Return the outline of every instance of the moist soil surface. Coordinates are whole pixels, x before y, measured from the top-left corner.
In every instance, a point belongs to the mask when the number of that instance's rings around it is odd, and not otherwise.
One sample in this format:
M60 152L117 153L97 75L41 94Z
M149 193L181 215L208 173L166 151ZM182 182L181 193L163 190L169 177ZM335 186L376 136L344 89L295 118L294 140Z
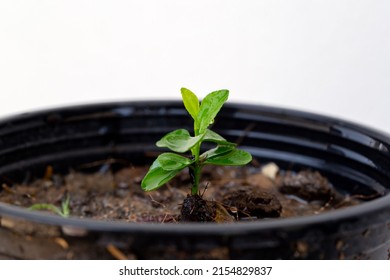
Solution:
M0 194L0 201L28 208L35 204L52 204L58 207L69 197L69 208L71 216L101 220L119 220L131 223L148 222L161 223L200 222L230 223L235 222L274 218L283 218L307 215L314 215L327 211L360 203L357 199L339 193L329 180L316 171L304 170L299 172L279 171L277 166L271 163L263 166L229 167L208 166L203 169L200 195L190 196L190 176L184 171L166 185L155 191L145 193L140 186L141 180L148 170L147 166L130 166L114 172L110 170L109 165L105 165L96 173L84 173L73 171L66 175L57 175L49 165L44 177L33 182L11 186L3 185Z

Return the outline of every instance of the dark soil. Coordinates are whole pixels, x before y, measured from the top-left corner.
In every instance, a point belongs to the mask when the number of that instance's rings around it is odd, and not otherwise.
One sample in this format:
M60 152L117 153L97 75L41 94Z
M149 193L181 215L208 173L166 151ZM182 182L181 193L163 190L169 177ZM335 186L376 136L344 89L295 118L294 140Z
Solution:
M3 185L0 194L0 201L24 207L28 207L38 203L53 204L59 207L66 197L70 196L70 210L71 216L101 220L120 220L130 222L177 223L182 222L235 222L247 220L256 220L268 218L285 218L294 216L313 215L326 211L359 203L359 201L339 193L326 178L316 171L305 170L298 173L290 172L281 172L268 174L259 167L204 167L201 188L201 194L194 196L189 196L190 188L190 180L187 172L182 173L165 186L156 191L150 192L144 192L140 186L140 182L147 171L147 167L134 166L121 169L115 173L105 166L98 172L89 174L73 171L66 175L57 175L49 166L44 177L28 184L20 184L12 186Z

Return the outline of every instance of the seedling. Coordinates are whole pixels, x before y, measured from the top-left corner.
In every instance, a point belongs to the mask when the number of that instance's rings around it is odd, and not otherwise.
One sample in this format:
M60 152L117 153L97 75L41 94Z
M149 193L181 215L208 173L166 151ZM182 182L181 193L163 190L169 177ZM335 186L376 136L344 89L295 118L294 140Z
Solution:
M141 185L144 191L151 191L159 188L172 179L185 168L189 168L192 181L191 195L195 195L199 194L199 187L201 171L204 166L209 164L213 165L236 166L245 165L251 161L252 157L248 152L236 148L236 144L228 141L218 134L209 129L209 127L228 98L229 90L221 90L215 91L209 94L200 102L198 98L193 92L183 87L181 91L184 106L194 121L194 136L191 136L189 132L185 129L181 129L175 130L167 134L156 143L157 147L167 148L176 153L167 152L158 156L143 179ZM211 142L216 144L215 148L206 151L201 154L201 146L203 142ZM191 152L191 156L179 155L187 152Z
M63 202L62 200L61 208L58 207L52 204L41 203L35 204L28 208L31 210L48 210L65 218L69 217L70 213L69 205L70 199L69 194Z

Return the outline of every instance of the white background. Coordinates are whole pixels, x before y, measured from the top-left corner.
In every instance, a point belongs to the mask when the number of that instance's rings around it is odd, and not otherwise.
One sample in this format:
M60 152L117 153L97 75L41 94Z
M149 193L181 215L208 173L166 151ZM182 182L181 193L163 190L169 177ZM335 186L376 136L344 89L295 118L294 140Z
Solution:
M206 279L225 280L235 280L239 279L252 280L264 279L265 280L283 280L288 279L313 280L346 279L363 280L388 275L388 261L375 261L363 260L359 261L347 260L342 261L334 260L325 261L307 260L294 261L278 260L161 260L157 261L153 260L107 261L93 261L89 260L81 261L74 261L58 260L50 261L46 260L28 261L21 260L17 261L10 261L4 260L0 262L1 274L6 279L29 279L52 280L86 279L103 280L111 279L116 280L140 279L147 280L162 280L166 279L173 280L195 279L200 280ZM127 275L125 276L119 276L119 270L125 268L134 269L140 268L147 269L156 269L161 268L166 269L179 268L181 273L185 269L203 269L203 276L186 276L182 275L176 276L165 275L159 276L140 276ZM222 276L216 275L212 275L214 271L213 267L222 267L223 272L226 266L230 270L234 267L272 267L270 275L226 275Z
M300 109L344 118L390 132L390 0L351 1L339 0L332 1L222 0L204 0L190 1L178 0L102 1L92 0L36 1L0 0L0 116L55 106L116 100L163 99L180 98L180 86L188 87L200 96L217 89L226 88L231 91L230 100Z

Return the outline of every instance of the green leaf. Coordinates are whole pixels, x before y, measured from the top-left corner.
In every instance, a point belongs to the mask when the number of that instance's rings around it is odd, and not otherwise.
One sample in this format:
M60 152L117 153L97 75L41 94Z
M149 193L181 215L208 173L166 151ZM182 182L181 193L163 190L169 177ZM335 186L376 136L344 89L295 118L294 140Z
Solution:
M70 197L71 196L67 195L66 199L61 203L62 213L64 217L68 217L70 214L70 210L69 206L70 202Z
M65 200L61 203L61 209L53 204L41 203L34 204L27 209L34 210L48 210L52 212L65 218L69 217L70 213L69 202L70 204L70 196L68 195Z
M159 147L165 147L170 149L175 152L182 153L189 151L194 146L201 141L204 135L199 135L195 137L191 137L188 131L184 129L179 129L169 133L159 140L156 144Z
M156 159L143 179L141 183L141 186L144 191L151 191L156 189L160 187L169 181L178 174L181 170L181 169L169 171L163 169L159 163L160 162Z
M220 145L232 146L236 146L236 144L234 143L229 142L224 138L218 134L209 129L206 129L206 131L205 135L202 140L202 141L207 142L211 142L216 143Z
M228 98L229 92L228 90L218 90L220 91L215 91L207 95L202 101L200 106L198 115L196 120L199 125L199 134L204 133L207 128L214 120L214 119Z
M56 214L65 217L60 208L59 208L52 204L40 203L38 204L34 204L30 207L27 209L34 210L48 210L55 213Z
M209 160L216 157L221 157L221 156L229 153L235 150L235 146L231 145L218 145L216 148L208 150L201 155L201 159L207 160L207 159Z
M181 170L186 167L193 163L193 161L188 158L172 153L164 153L160 155L159 155L157 159L159 164L164 170L168 171Z
M236 149L232 151L227 153L221 153L211 158L207 158L204 163L207 164L222 165L226 165L235 166L244 165L248 163L252 160L252 155L247 152L242 150Z
M189 89L185 88L181 88L181 92L184 105L189 114L190 114L195 121L196 121L198 115L200 103L197 96L191 91Z

